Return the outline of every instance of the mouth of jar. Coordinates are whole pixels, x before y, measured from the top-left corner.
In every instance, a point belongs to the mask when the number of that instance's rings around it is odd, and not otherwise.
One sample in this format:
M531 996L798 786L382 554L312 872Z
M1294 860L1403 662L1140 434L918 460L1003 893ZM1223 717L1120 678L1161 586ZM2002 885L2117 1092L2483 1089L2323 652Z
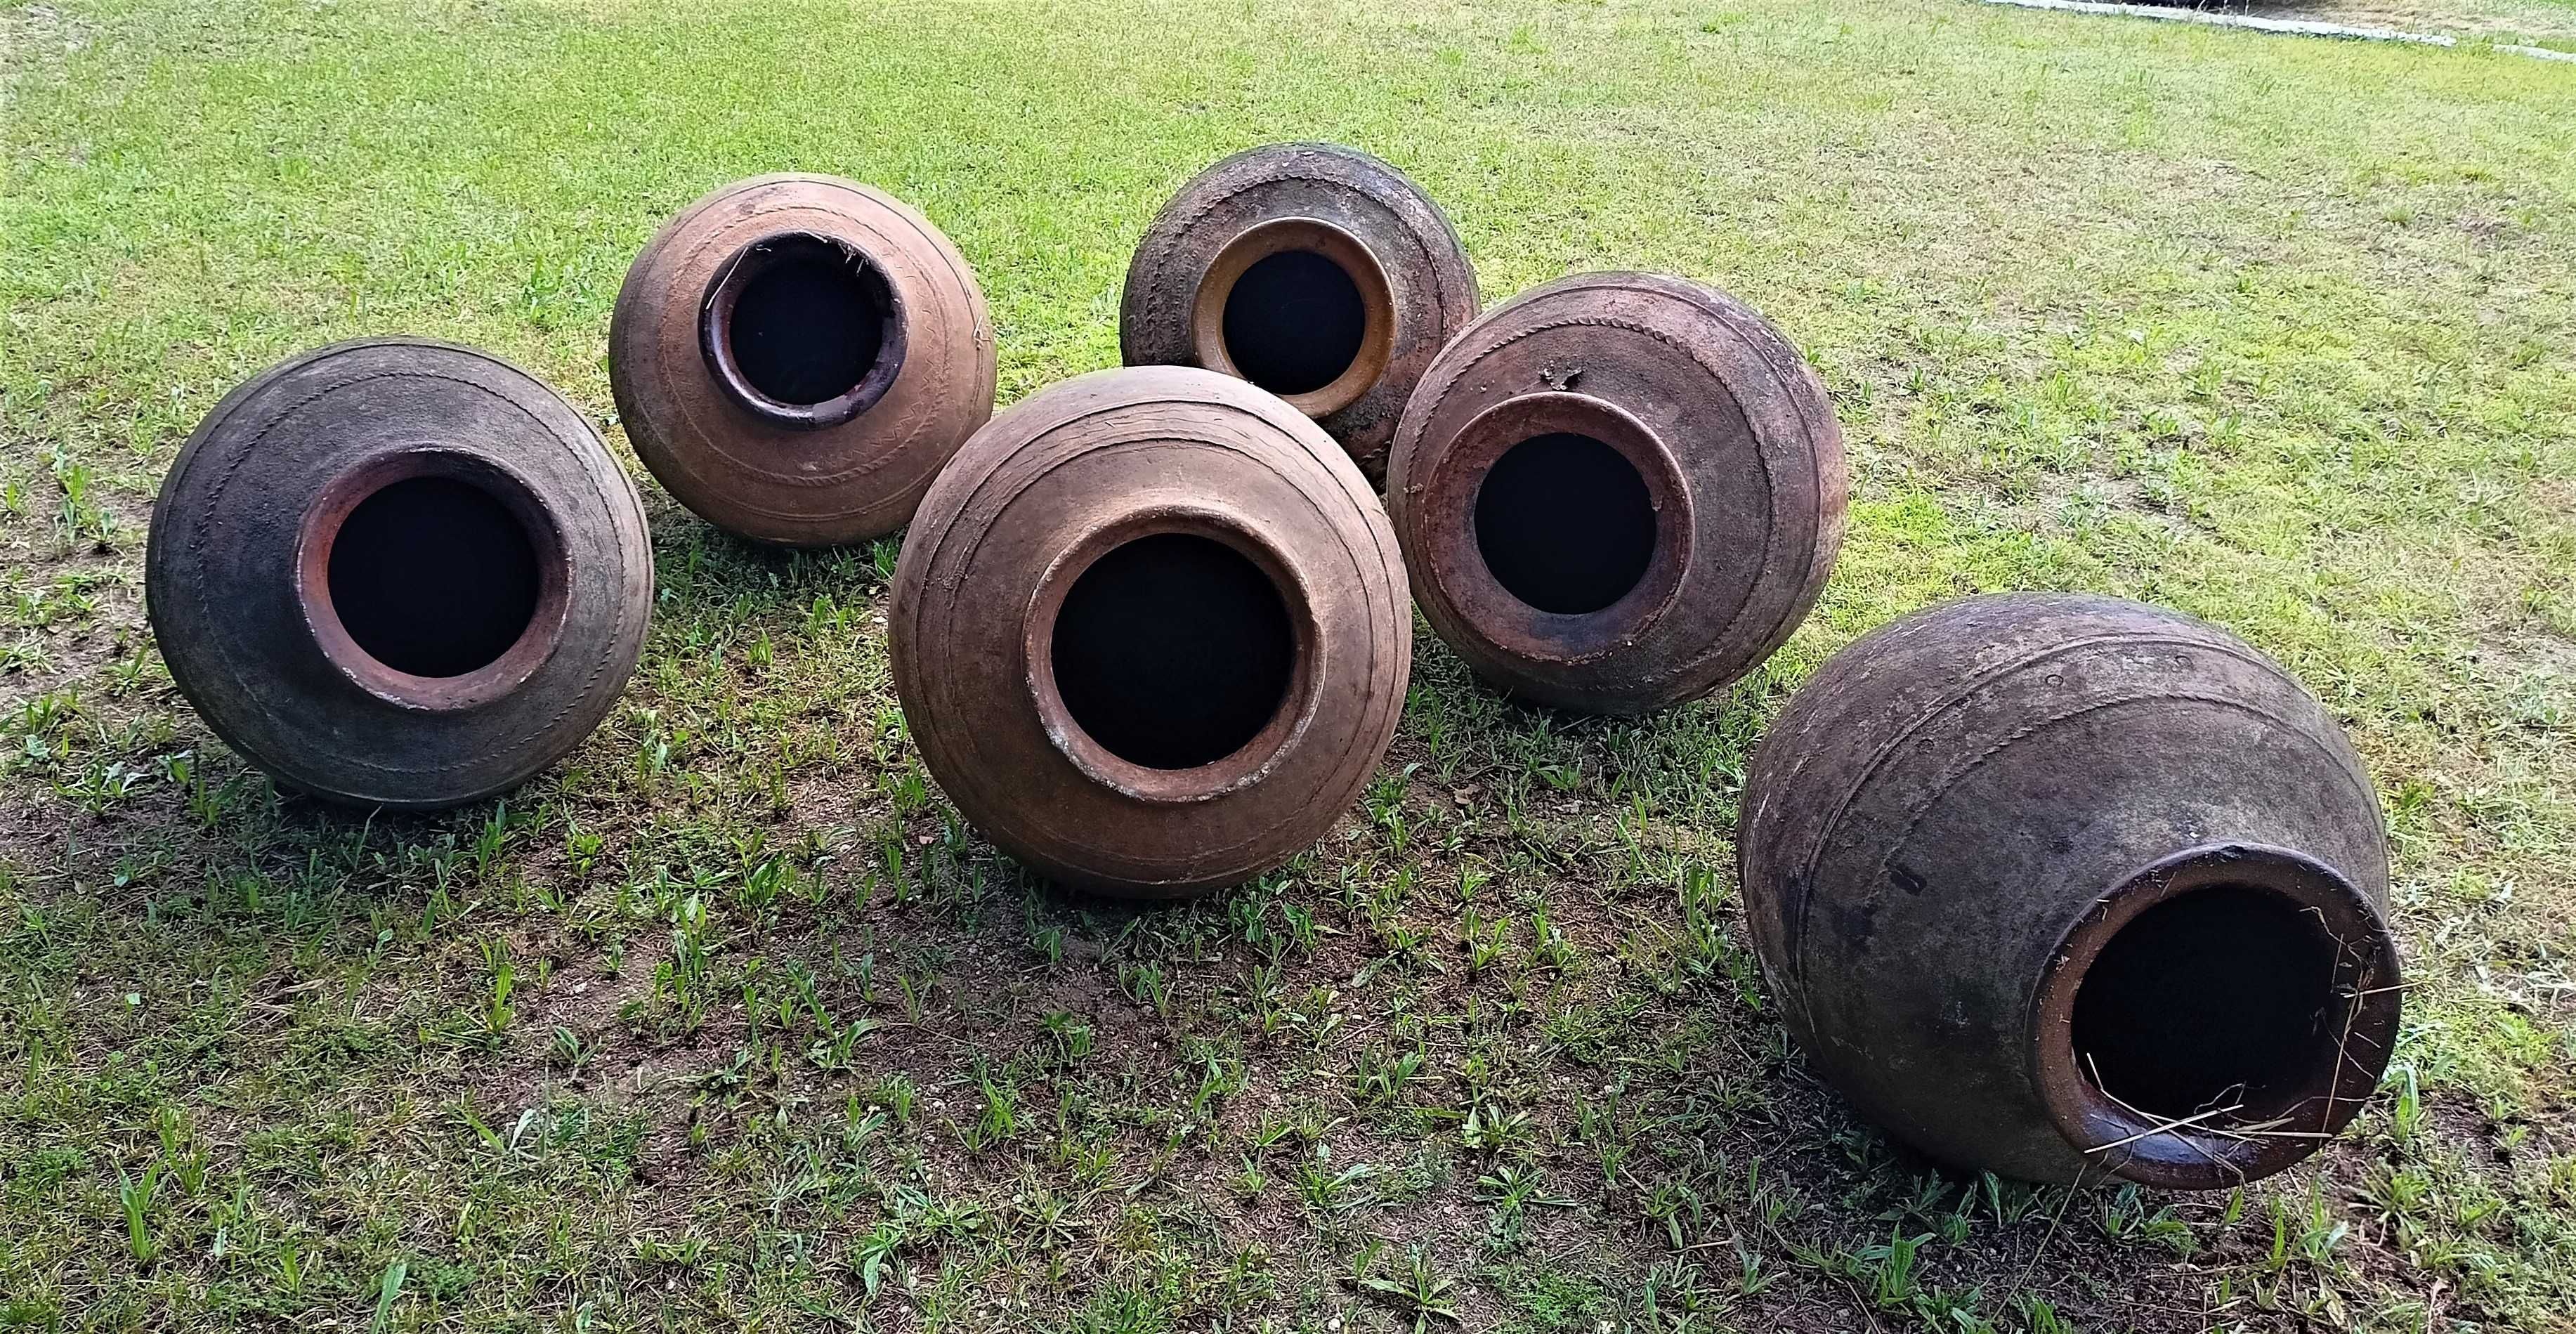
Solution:
M1422 479L1407 483L1408 501L1423 516L1424 559L1460 616L1498 649L1535 661L1582 661L1633 642L1674 605L1694 544L1691 500L1677 460L1653 429L1616 404L1581 393L1552 391L1515 396L1484 410L1459 431Z
M1025 638L1029 684L1045 730L1057 748L1090 777L1128 795L1155 801L1203 801L1243 787L1270 771L1307 725L1313 711L1318 634L1305 587L1277 549L1232 518L1202 511L1165 509L1132 516L1086 533L1050 567L1032 601Z
M1518 599L1540 611L1560 615L1588 615L1615 604L1643 581L1656 546L1656 516L1644 476L1619 450L1588 434L1553 430L1513 443L1489 468L1477 493L1473 522L1478 553L1497 582Z
M498 462L464 451L424 446L377 456L328 483L308 508L299 536L295 591L308 626L328 661L367 693L402 707L429 711L467 708L499 698L524 682L553 651L560 638L568 597L569 572L561 527L530 484Z
M873 258L845 242L807 232L785 232L758 238L738 250L719 267L701 304L700 349L713 379L735 404L772 425L795 430L825 430L857 418L885 396L902 368L906 351L906 322L901 301L887 273Z
M1349 232L1319 219L1289 218L1262 223L1246 230L1220 250L1199 286L1192 312L1192 341L1201 365L1248 381L1276 395L1309 417L1322 417L1356 403L1385 373L1393 347L1393 297L1385 272L1364 244Z
M2221 1189L2271 1174L2303 1159L2357 1114L2387 1064L2401 1008L2394 940L2375 907L2335 870L2294 850L2223 844L2165 858L2117 885L2066 935L2037 989L2037 1064L2041 1095L2066 1140L2111 1175L2167 1189Z

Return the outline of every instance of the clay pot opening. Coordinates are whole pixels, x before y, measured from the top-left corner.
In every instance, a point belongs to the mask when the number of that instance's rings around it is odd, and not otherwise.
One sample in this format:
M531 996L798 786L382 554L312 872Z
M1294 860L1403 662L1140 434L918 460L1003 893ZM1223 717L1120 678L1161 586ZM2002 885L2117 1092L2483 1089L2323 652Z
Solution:
M2393 940L2366 900L2333 870L2288 850L2229 846L2172 857L2116 888L2070 933L2041 989L2043 1096L2068 1140L2118 1176L2168 1188L2213 1189L2239 1184L2301 1159L2356 1113L2386 1064L2399 1013Z
M2329 1069L2343 1008L2335 992L2337 945L2319 922L2279 896L2249 885L2222 884L2160 902L2113 935L2078 987L2071 1035L2079 1067L2098 1091L2149 1116L2174 1120L2235 1106L2222 1119L2250 1123L2273 1119L2310 1096L2311 1077Z
M1298 635L1281 591L1257 564L1229 545L1191 532L1168 532L1137 538L1106 552L1074 579L1055 618L1050 654L1055 686L1071 719L1094 741L1121 760L1152 770L1185 770L1217 762L1244 749L1267 730L1286 704L1298 659Z
M1578 663L1633 645L1674 605L1695 544L1692 502L1678 462L1654 430L1616 404L1579 393L1547 390L1496 402L1456 431L1447 447L1405 483L1407 506L1428 536L1411 550L1428 581L1445 592L1460 617L1497 650L1533 661Z
M1277 547L1231 516L1190 507L1156 508L1113 520L1078 537L1043 575L1024 629L1028 684L1047 737L1087 777L1131 798L1170 803L1202 802L1249 786L1276 767L1305 732L1315 713L1320 636L1309 589Z
M1359 355L1366 328L1366 311L1356 283L1342 267L1314 251L1293 250L1272 254L1256 262L1239 277L1227 297L1223 314L1223 334L1228 355L1248 380L1277 394L1312 393L1339 378Z
M1361 242L1338 227L1315 219L1282 219L1250 228L1220 251L1202 282L1193 314L1194 339L1203 365L1246 380L1278 396L1307 415L1319 417L1355 403L1385 372L1393 341L1393 302L1385 273Z
M716 381L737 404L765 420L790 429L823 429L850 421L874 406L891 386L904 360L906 339L902 305L885 271L866 254L842 242L809 233L786 233L755 240L725 262L710 285L701 312L701 350Z
M1474 525L1479 553L1496 581L1509 593L1542 612L1565 615L1591 614L1619 602L1644 579L1656 547L1658 519L1646 479L1621 452L1591 435L1559 430L1531 437L1509 447L1484 475L1475 500Z
M362 465L327 487L308 511L300 541L296 589L308 624L329 661L369 693L408 708L463 708L496 698L525 680L553 649L566 611L568 576L563 535L531 486L498 464L476 455L427 449L399 452Z

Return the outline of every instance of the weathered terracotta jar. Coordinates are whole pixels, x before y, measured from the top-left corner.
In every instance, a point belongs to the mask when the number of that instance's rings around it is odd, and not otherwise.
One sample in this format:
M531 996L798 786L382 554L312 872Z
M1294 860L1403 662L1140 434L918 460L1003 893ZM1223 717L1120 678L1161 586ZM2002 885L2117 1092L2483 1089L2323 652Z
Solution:
M1418 602L1434 629L1477 672L1512 694L1559 707L1614 714L1638 714L1710 693L1758 666L1799 626L1822 590L1839 548L1845 513L1844 443L1829 399L1795 348L1756 312L1720 292L1674 277L1603 272L1550 282L1490 311L1448 345L1415 390L1393 449L1386 497Z
M619 293L610 331L609 370L619 413L639 456L675 497L709 522L742 536L784 544L823 545L871 539L902 527L942 464L992 412L997 356L984 300L969 268L949 240L917 212L880 191L832 176L776 175L735 182L702 198L664 228L636 258Z
M283 361L233 390L198 427L170 467L153 514L146 570L147 614L175 682L219 737L283 783L326 798L379 807L430 808L469 801L510 788L569 753L606 715L639 658L654 585L646 523L637 493L581 413L536 379L481 351L428 341L388 339L341 343Z
M2382 820L2373 785L2333 718L2284 671L2228 633L2176 612L2098 596L2012 594L1953 601L1878 630L1825 664L1770 730L1748 775L1739 840L1742 886L1768 987L1815 1070L1895 1135L1948 1163L2044 1181L2124 1179L2166 1188L2219 1189L2279 1171L2305 1158L2357 1113L2386 1065L2401 1015Z
M1404 174L1373 156L1334 144L1288 143L1253 149L1218 162L1185 184L1150 225L1133 256L1124 291L1119 335L1127 365L1196 365L1248 379L1320 422L1374 481L1384 477L1386 452L1411 389L1439 351L1480 309L1475 274L1454 229L1440 208Z
M1165 899L1238 883L1276 867L1323 835L1369 781L1397 726L1409 672L1410 624L1395 546L1376 498L1354 465L1314 424L1251 385L1201 369L1158 367L1090 373L1051 387L1000 414L968 443L928 494L901 552L889 629L894 684L927 768L968 819L1003 849L1053 879L1122 896Z

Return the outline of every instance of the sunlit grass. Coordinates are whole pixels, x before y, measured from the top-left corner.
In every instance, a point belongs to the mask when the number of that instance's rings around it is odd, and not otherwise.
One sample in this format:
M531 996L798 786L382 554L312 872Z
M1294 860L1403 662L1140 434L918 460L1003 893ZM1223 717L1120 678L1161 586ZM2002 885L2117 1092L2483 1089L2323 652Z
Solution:
M2566 868L2576 848L2576 102L2567 68L2487 53L2298 41L1926 0L1464 4L160 3L66 0L0 16L0 298L0 1322L79 1328L324 1322L393 1328L1298 1328L1979 1329L2422 1328L2430 1319L2547 1330L2576 1286L2576 898ZM178 441L236 380L301 347L362 333L411 332L483 344L545 376L615 432L602 357L608 310L632 253L671 212L722 180L782 168L839 171L903 194L958 241L992 301L1006 398L1116 359L1115 305L1130 246L1171 188L1223 153L1282 137L1343 139L1395 160L1449 207L1493 299L1576 268L1657 267L1720 283L1769 311L1821 368L1855 452L1854 530L1824 606L1776 664L1725 699L1614 726L1507 707L1425 636L1397 754L1344 827L1284 875L1195 908L1136 916L1040 892L959 824L913 756L886 679L881 619L894 546L790 557L714 535L649 483L661 583L652 643L623 707L569 763L517 795L433 820L364 820L281 799L205 731L168 684L137 604L145 512ZM1743 757L1787 688L1851 635L1940 596L2028 586L2154 597L2225 623L2293 667L2349 725L2383 787L2414 995L2391 1089L2321 1165L2230 1198L2063 1192L1949 1177L1893 1151L1810 1079L1764 1007L1733 889L1731 833Z

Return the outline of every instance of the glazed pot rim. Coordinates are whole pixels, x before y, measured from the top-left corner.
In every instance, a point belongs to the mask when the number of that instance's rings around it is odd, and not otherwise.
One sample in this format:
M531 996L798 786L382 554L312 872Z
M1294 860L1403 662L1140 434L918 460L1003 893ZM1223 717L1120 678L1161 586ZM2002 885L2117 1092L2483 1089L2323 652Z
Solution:
M570 604L570 555L562 524L533 481L498 457L478 449L422 441L372 451L344 467L318 490L299 523L293 564L293 594L307 630L329 664L365 694L402 709L421 712L460 712L504 699L526 683L560 648ZM343 524L364 501L398 482L426 478L456 481L478 489L501 504L531 543L538 582L536 601L527 625L497 659L451 678L406 673L383 662L355 642L333 603L329 578L330 557Z
M1335 379L1316 389L1276 396L1311 419L1326 417L1359 401L1383 378L1392 359L1395 327L1393 289L1382 264L1359 236L1333 222L1309 215L1266 218L1243 229L1220 247L1197 282L1189 315L1189 339L1202 367L1249 382L1230 355L1224 334L1225 308L1238 281L1254 264L1278 254L1297 251L1315 253L1344 271L1361 298L1364 317L1361 345L1346 368Z
M2093 1171L2157 1188L2200 1190L2236 1187L2298 1163L2354 1118L2374 1091L2396 1037L2402 1004L2395 939L2380 908L2338 870L2298 850L2256 843L2230 842L2199 846L2161 858L2120 881L2099 897L2059 940L2034 989L2030 1043L2033 1085L2057 1130ZM2149 909L2192 893L2219 888L2261 891L2313 917L2336 945L2332 994L2341 1001L2341 1029L2332 1053L2232 1121L2204 1113L2183 1117L2150 1115L2108 1094L2080 1069L2072 1038L2076 999L2088 971L2116 935Z
M853 240L799 226L765 232L744 242L714 270L700 304L698 335L702 361L711 380L734 405L771 426L794 431L820 431L846 424L874 408L891 389L903 368L908 348L908 313L900 290L883 264ZM746 288L793 249L817 245L839 252L882 310L877 355L857 383L828 399L808 405L773 399L750 381L733 353L730 331L736 305Z
M1485 408L1457 431L1422 476L1407 479L1405 500L1424 536L1418 555L1431 586L1441 589L1453 615L1494 650L1517 658L1570 665L1594 661L1627 649L1651 631L1677 603L1695 552L1697 524L1687 476L1669 445L1640 418L1615 402L1580 392L1551 390L1516 395ZM1655 520L1654 548L1637 583L1608 605L1589 612L1561 613L1536 608L1501 584L1483 556L1475 520L1484 480L1501 457L1529 439L1560 433L1587 436L1613 449L1642 479Z
M1132 799L1159 804L1180 805L1213 800L1251 787L1278 770L1307 735L1319 708L1323 643L1311 588L1282 548L1237 515L1203 505L1164 502L1117 515L1077 531L1040 573L1026 611L1021 641L1024 679L1042 731L1055 749L1089 779ZM1250 740L1226 755L1189 769L1160 769L1138 764L1109 751L1075 720L1063 700L1053 671L1053 634L1057 616L1075 583L1102 557L1139 539L1182 533L1218 542L1246 558L1269 580L1289 613L1294 655L1288 686L1271 718Z

